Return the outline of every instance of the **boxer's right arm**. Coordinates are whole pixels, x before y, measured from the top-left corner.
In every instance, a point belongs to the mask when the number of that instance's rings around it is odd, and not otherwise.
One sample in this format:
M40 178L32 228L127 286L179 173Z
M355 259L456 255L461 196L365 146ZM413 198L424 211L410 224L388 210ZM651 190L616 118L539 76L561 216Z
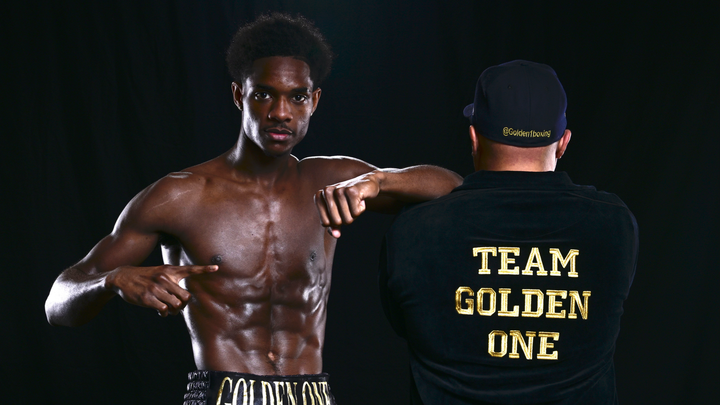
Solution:
M112 233L101 240L80 262L61 273L53 285L45 304L46 315L49 323L53 325L76 326L84 324L97 315L106 303L116 295L120 295L127 302L157 310L160 315L175 314L187 304L191 295L178 284L181 279L190 275L216 270L218 266L169 266L137 267L154 249L164 224L175 216L172 203L178 194L176 190L169 190L162 180L142 192L131 201L120 216Z

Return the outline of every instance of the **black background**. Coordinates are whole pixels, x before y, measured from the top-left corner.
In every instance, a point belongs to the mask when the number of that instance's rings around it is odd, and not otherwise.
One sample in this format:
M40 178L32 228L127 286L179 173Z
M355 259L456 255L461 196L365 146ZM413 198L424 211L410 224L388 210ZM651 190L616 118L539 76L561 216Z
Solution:
M336 1L264 1L28 2L2 8L2 190L1 365L4 403L41 404L180 404L187 372L194 369L189 338L180 317L161 319L152 311L113 300L98 318L79 328L55 328L46 324L43 305L56 274L81 258L108 232L125 204L141 189L167 173L210 159L228 149L238 137L240 114L233 105L223 54L237 26L270 9L302 14L315 21L338 55L306 139L294 152L299 157L340 154L354 156L385 168L424 163L438 164L467 176L472 170L466 121L460 111L472 100L476 79L485 67L519 58L546 63L554 67L568 94L568 122L574 136L557 170L568 171L575 182L617 193L636 215L640 230L640 257L615 354L620 401L626 404L712 403L718 394L718 245L720 101L717 7L634 2ZM407 355L403 341L394 336L382 314L375 283L380 239L393 218L369 213L353 226L345 228L337 250L329 309L324 369L332 375L332 388L341 404L393 404L407 401ZM148 261L159 264L159 253Z

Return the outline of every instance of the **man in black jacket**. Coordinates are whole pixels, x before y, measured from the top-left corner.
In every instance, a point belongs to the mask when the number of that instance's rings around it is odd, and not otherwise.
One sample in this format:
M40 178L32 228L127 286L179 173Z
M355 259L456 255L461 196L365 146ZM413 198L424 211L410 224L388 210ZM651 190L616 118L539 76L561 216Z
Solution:
M634 276L638 250L637 225L632 213L618 197L589 186L574 185L566 173L554 171L570 140L571 132L566 129L566 95L553 69L546 65L519 60L488 68L478 81L474 103L465 108L464 114L471 119L470 134L476 172L466 177L463 184L447 196L410 208L400 215L386 236L381 262L380 287L386 315L397 332L407 340L411 354L412 404L617 404L613 357L623 306Z

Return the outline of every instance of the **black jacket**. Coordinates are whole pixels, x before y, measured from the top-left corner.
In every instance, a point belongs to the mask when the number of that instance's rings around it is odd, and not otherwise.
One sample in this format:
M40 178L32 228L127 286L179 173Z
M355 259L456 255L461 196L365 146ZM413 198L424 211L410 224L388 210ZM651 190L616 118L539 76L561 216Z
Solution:
M380 288L385 312L396 332L407 340L410 349L414 404L613 404L617 402L613 361L614 345L620 329L620 320L636 267L638 244L636 219L618 196L573 184L565 172L479 172L472 174L448 196L406 209L397 219L386 235L381 259Z

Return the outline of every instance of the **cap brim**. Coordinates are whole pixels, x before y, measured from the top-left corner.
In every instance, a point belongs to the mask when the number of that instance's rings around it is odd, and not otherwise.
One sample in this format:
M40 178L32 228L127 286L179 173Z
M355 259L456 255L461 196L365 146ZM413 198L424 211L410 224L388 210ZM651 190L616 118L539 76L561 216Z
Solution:
M463 115L468 118L469 118L473 115L474 109L474 103L466 106L463 111Z

